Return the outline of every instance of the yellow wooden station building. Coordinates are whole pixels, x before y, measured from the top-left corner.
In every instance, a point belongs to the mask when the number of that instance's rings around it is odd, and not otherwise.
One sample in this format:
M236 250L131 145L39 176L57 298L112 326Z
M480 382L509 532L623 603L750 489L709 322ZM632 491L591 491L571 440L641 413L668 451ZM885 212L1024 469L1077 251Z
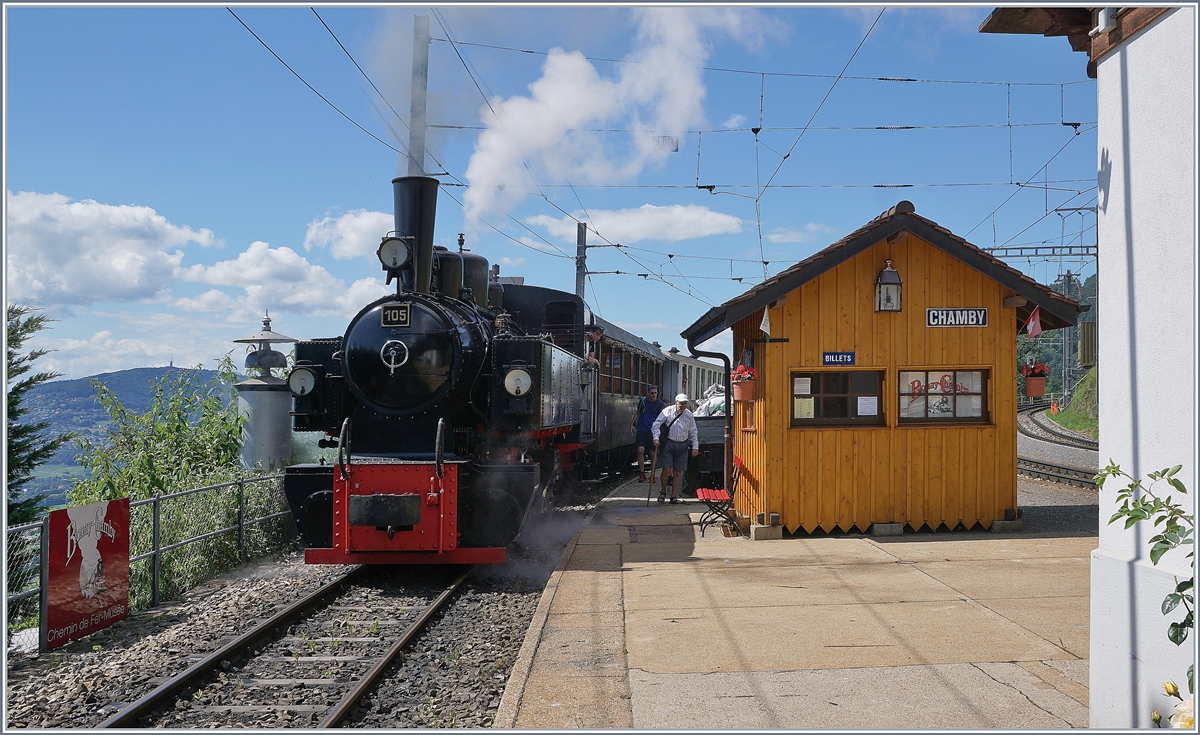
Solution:
M734 364L751 364L757 372L753 400L734 401L732 450L742 468L734 497L737 514L750 522L767 523L774 513L787 531L868 531L873 524L902 524L914 529L991 527L993 522L1017 517L1017 334L1037 308L1043 330L1076 324L1081 307L915 212L912 203L903 200L860 229L709 312L681 334L694 346L732 328Z

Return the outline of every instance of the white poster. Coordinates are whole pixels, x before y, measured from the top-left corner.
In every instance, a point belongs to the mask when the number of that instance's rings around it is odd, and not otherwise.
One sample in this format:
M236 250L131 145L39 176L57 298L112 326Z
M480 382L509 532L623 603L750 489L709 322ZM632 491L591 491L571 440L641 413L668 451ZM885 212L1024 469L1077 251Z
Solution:
M806 377L804 378L794 378L794 395L807 395L811 394L811 377Z
M878 415L877 396L860 396L858 399L857 414L860 416L874 416Z
M794 399L794 414L797 419L810 419L814 418L814 408L815 402L814 398L804 398L798 397Z

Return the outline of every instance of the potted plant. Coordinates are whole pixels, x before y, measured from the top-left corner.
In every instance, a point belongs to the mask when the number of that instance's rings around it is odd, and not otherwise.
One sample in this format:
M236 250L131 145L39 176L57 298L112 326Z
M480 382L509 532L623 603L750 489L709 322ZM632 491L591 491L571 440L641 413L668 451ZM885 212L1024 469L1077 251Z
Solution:
M736 401L750 401L754 400L754 390L757 374L754 368L739 364L731 374L733 398Z
M1027 397L1036 398L1044 396L1046 380L1050 372L1049 366L1039 360L1022 366L1019 373L1025 378L1025 393Z

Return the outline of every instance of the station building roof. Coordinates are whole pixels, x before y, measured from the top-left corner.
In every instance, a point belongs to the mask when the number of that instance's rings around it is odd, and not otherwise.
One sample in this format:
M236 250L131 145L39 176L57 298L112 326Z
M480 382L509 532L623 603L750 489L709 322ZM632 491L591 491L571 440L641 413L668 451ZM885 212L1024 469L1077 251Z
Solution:
M1035 307L1041 307L1040 320L1044 331L1076 325L1080 313L1087 308L1041 284L978 247L928 219L917 214L911 201L903 200L854 232L728 301L711 309L680 335L699 345L775 301L881 241L903 231L907 231L1005 286L1015 294L1025 298L1026 303L1016 309L1017 318L1023 325Z

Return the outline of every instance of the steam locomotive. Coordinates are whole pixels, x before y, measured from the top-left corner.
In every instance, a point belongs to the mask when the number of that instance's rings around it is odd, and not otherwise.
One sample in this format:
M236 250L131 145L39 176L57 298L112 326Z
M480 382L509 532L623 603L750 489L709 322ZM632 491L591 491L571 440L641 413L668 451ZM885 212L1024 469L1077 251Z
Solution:
M377 256L397 292L368 304L351 320L343 336L298 342L287 384L293 395L293 431L325 433L318 445L337 448L336 463L295 465L285 469L284 490L306 550L306 563L500 563L530 516L545 510L564 481L591 476L630 455L629 419L647 384L661 385L664 356L659 348L597 317L577 295L499 277L499 267L464 249L460 235L458 252L433 245L438 181L424 176L393 179L395 230L382 238Z

